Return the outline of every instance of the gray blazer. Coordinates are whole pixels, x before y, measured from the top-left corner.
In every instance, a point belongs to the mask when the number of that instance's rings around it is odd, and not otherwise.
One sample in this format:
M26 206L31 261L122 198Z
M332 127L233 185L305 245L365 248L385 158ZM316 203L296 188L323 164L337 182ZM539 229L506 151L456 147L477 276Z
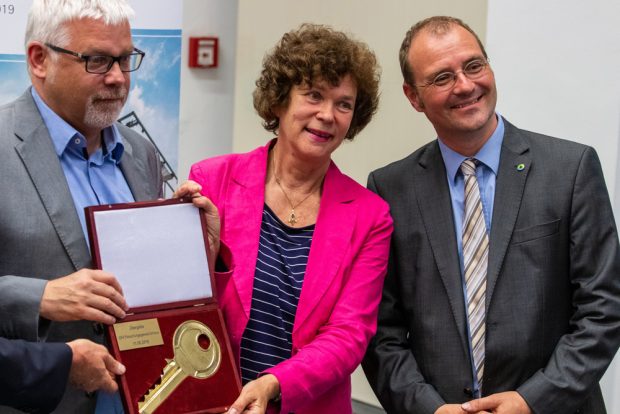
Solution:
M84 213L76 211L68 185L47 129L28 89L19 99L0 108L0 337L19 338L34 341L46 337L48 341L67 341L77 338L86 338L98 342L102 342L102 335L90 322L52 323L39 317L40 300L47 280L70 274L82 268L91 266L90 253L77 215ZM151 200L161 196L162 184L160 164L153 146L137 133L119 124L125 148L120 167L136 200ZM69 413L91 413L94 407L94 399L83 392L69 388L56 412ZM0 408L0 413L14 411Z
M620 250L611 206L597 154L590 147L521 130L505 121L505 132L498 173L490 238L489 266L486 299L487 330L483 395L517 389L536 414L579 413L606 413L598 382L617 350L620 340ZM469 355L463 292L450 196L443 161L438 144L434 140L408 157L369 174L369 188L389 202L394 223L390 262L379 312L378 330L368 349L363 366L372 387L388 413L432 413L443 403L460 403L469 399L472 377Z

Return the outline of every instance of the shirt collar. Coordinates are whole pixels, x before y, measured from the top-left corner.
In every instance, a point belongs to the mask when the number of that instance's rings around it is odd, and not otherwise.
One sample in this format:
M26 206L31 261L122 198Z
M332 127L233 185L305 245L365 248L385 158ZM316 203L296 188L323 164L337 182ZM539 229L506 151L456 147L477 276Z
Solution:
M500 114L496 113L498 120L498 124L495 130L491 136L479 151L471 158L475 158L492 170L495 175L497 175L504 133L504 123ZM455 180L457 174L463 161L468 158L453 150L443 143L441 137L438 137L438 142L447 173L451 180Z
M74 128L57 114L45 103L37 92L33 86L31 92L36 105L47 128L58 157L61 157L71 143L81 148L86 148L86 141L83 135ZM120 133L116 125L112 125L103 129L103 144L102 149L106 149L102 157L108 157L117 164L120 163L124 150L124 145L122 141Z

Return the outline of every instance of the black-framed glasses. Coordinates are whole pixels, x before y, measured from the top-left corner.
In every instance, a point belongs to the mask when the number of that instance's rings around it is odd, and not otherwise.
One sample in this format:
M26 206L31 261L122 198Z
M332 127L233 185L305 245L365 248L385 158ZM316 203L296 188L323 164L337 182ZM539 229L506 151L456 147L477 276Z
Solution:
M118 62L121 72L133 72L139 68L146 53L134 47L133 52L129 54L119 56L99 55L87 55L72 51L48 43L44 43L47 47L56 52L68 54L77 57L85 62L85 68L86 72L96 74L105 74L111 69L115 62Z
M423 84L415 84L419 87L427 87L432 86L441 91L447 90L452 88L456 82L458 73L463 73L468 79L473 80L480 78L485 75L489 66L489 63L487 59L475 59L466 63L462 70L454 72L442 72L436 75L433 79Z

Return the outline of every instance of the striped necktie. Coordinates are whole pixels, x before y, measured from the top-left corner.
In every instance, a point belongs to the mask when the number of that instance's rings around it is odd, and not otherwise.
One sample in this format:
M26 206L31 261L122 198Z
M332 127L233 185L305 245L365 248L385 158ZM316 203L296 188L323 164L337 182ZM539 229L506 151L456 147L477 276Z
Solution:
M484 367L485 345L485 299L489 244L486 226L483 213L479 187L476 175L476 169L477 159L465 159L461 165L461 170L464 176L465 186L465 213L463 221L462 237L464 268L467 302L467 313L469 325L471 346L476 376L480 387L482 382Z

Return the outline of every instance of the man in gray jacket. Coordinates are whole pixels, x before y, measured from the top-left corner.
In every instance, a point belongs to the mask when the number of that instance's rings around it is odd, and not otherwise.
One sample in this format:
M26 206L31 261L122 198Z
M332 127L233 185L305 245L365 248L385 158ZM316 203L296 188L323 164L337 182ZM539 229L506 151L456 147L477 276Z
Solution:
M144 54L133 46L128 19L134 14L125 0L35 0L28 16L26 39L26 57L32 86L19 99L0 108L0 261L0 336L11 339L18 338L33 341L67 342L80 338L101 343L102 333L97 323L110 324L123 317L127 308L120 285L113 276L105 272L91 269L91 260L87 243L84 207L91 205L155 199L161 196L162 183L159 160L153 146L138 134L115 122L127 98L130 84L130 73L140 67ZM63 413L89 413L94 410L96 398L69 386L57 410ZM101 362L99 375L112 375ZM13 410L0 408L1 413Z

